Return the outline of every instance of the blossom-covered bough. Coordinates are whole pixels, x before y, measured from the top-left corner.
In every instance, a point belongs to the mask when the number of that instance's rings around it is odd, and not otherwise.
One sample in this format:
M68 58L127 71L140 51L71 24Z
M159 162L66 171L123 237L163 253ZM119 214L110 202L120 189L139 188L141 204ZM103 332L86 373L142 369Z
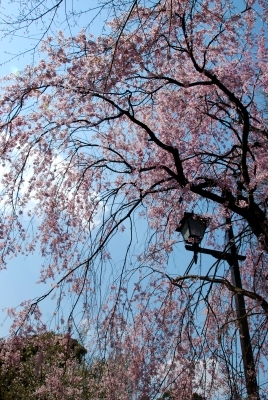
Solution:
M225 219L231 217L236 246L247 256L240 268L256 368L259 373L259 393L252 393L251 398L267 398L267 385L261 383L267 367L267 273L268 227L267 223L268 135L264 101L268 84L267 49L267 5L263 2L205 1L163 1L150 5L136 2L109 23L110 34L95 38L84 31L75 37L47 38L42 47L44 56L37 66L29 66L17 76L12 75L5 80L5 91L1 100L1 159L3 169L1 207L1 257L4 264L10 253L33 252L38 245L45 260L41 272L41 281L56 280L51 291L26 307L15 319L14 330L27 335L31 330L44 329L37 306L43 298L55 292L57 297L73 296L70 316L80 305L97 333L96 343L107 359L98 389L109 399L152 399L168 393L169 398L190 399L195 391L208 398L242 398L246 393L238 336L239 328L235 307L235 295L239 289L232 285L229 267L218 259L214 264L202 265L198 273L183 275L186 267L180 263L176 244L180 239L175 231L186 210L211 218L206 245L224 251ZM37 323L31 324L30 313L36 313ZM108 298L103 287L109 288Z

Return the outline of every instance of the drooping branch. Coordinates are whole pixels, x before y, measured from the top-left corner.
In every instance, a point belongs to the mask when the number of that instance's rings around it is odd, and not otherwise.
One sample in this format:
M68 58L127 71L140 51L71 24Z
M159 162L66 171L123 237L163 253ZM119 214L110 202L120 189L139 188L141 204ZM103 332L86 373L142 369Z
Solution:
M177 277L178 278L173 278L167 275L166 276L169 280L174 286L181 287L182 283L186 280L194 280L198 281L198 280L207 282L212 283L220 284L226 286L228 290L234 293L235 294L239 294L252 299L258 302L258 303L263 309L267 315L268 318L268 303L263 297L258 294L257 293L236 287L231 284L228 279L224 278L211 277L209 276L196 275L190 274L192 275L188 275Z

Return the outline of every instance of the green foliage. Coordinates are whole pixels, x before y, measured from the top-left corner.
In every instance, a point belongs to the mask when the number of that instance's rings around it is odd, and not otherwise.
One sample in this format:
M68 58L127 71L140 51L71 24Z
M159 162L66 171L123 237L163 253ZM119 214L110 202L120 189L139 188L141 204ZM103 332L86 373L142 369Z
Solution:
M65 336L57 335L53 332L49 332L39 336L32 336L26 339L24 347L18 350L20 356L18 361L13 365L6 365L0 359L0 400L6 400L17 399L24 400L39 399L35 393L38 388L45 384L46 379L55 367L62 370L61 375L63 380L65 379L68 386L68 374L64 375L65 370L69 360L73 361L72 366L74 366L73 374L81 378L88 374L83 359L87 351L76 339L69 338ZM11 351L16 352L16 347ZM52 396L51 398L57 398Z
M82 363L82 361L87 352L87 350L76 340L78 339L71 339L70 349L75 357L79 363Z
M167 391L169 392L164 392L164 394L159 398L157 399L160 400L175 400L175 398L176 397L172 396L171 392ZM192 396L191 400L206 400L206 398L199 394L195 392L195 393L192 394ZM187 400L189 399L184 399Z

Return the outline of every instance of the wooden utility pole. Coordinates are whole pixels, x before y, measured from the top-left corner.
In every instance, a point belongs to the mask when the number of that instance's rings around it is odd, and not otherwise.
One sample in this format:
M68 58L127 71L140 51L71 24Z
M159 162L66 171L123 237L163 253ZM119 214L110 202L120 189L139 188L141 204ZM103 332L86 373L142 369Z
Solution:
M235 294L235 299L237 319L239 324L239 328L241 348L247 392L248 400L260 400L255 367L254 356L252 348L245 303L244 296L241 294ZM230 216L226 220L227 230L228 250L227 250L230 255L227 259L231 269L232 278L232 282L235 287L242 289L242 285L238 259L238 254L234 239L234 235Z

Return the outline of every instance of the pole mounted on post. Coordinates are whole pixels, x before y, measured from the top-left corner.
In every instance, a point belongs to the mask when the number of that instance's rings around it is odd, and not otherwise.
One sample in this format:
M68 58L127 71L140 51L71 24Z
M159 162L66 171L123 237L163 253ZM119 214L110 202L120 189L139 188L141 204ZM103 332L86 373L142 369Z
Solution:
M204 236L209 220L200 216L195 215L192 213L185 213L180 225L176 230L182 234L185 242L185 249L194 252L194 260L197 264L197 254L200 253L212 255L214 257L221 260L226 260L230 266L232 277L232 284L236 287L242 289L242 284L238 260L243 261L247 258L246 257L238 254L234 239L234 235L230 216L226 218L227 234L227 240L228 250L224 252L199 247L199 245ZM241 294L235 294L236 314L239 325L240 341L248 399L246 400L260 400L256 374L253 350L252 348L245 303L244 296Z

